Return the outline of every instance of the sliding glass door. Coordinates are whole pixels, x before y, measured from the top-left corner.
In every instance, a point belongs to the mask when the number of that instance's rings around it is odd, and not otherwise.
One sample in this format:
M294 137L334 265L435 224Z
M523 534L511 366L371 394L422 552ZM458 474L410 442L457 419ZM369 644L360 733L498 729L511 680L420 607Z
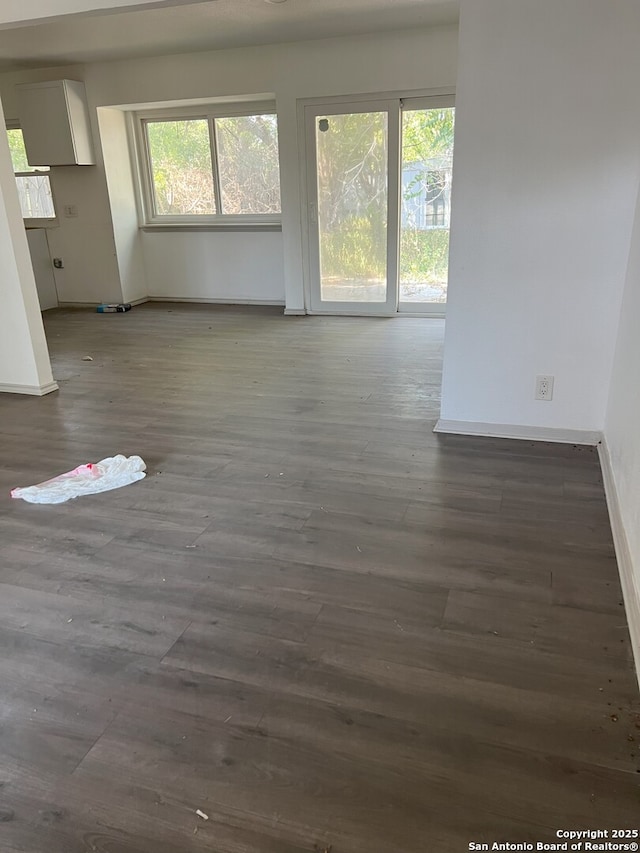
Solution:
M317 312L390 315L398 311L443 314L446 301L453 146L454 112L450 97L327 105L306 106L308 219L309 223L310 308Z

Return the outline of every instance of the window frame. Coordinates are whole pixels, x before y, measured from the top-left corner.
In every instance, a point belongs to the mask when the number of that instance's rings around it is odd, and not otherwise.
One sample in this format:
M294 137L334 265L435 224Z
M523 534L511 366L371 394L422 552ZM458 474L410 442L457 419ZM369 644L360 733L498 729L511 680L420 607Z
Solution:
M32 177L35 175L43 175L47 177L49 182L49 187L54 210L54 217L22 217L25 227L49 227L58 225L58 208L51 178L51 167L45 169L34 167L31 171L12 171L16 179L20 177ZM5 127L5 131L14 130L18 130L22 131L20 124L17 120L6 120Z
M260 101L229 104L212 104L178 108L139 110L134 113L134 140L137 156L140 221L140 227L146 230L215 230L219 229L246 230L281 230L282 213L272 214L231 214L219 213L204 215L168 215L156 214L152 159L146 125L152 122L190 120L204 120L208 122L213 181L216 206L220 206L221 192L215 123L215 119L262 115L277 115L275 102Z

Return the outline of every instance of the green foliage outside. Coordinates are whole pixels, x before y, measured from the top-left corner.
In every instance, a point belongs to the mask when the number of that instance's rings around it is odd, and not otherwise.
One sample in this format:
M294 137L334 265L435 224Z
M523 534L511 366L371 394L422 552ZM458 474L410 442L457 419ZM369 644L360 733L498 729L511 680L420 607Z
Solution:
M402 129L403 135L402 148L403 164L422 163L434 157L445 157L451 159L453 154L455 112L453 108L442 108L426 110L408 110L403 113L403 120Z
M209 123L208 119L195 119L148 122L146 126L151 160L156 211L157 215L208 215L221 212L225 214L247 214L276 213L280 211L279 172L277 137L277 121L275 115L255 115L215 119L216 136L222 207L221 211L216 209Z
M199 215L216 213L209 136L209 125L206 119L178 121L150 122L146 124L150 153L157 215Z
M271 214L281 211L277 130L277 120L275 115L254 115L215 119L223 212L227 214Z
M343 279L383 279L385 274L386 244L376 245L373 239L370 221L366 218L350 219L348 226L334 231L323 239L322 264L322 274L328 278ZM425 230L404 228L401 233L400 258L400 281L405 282L421 281L431 284L446 285L448 268L449 232L447 228L437 228ZM377 250L373 255L368 250L373 247Z
M386 125L380 113L328 117L328 130L317 132L317 152L319 199L319 219L321 227L321 265L323 279L384 279L386 263L386 216L387 202L386 179ZM424 168L417 171L410 185L402 189L404 202L422 193L429 163L450 165L453 154L454 128L454 110L450 108L424 110L408 110L403 113L403 167L424 163ZM400 265L400 281L418 281L446 285L449 237L448 228L418 229L405 225L401 231Z
M322 242L321 266L323 278L347 279L383 279L385 275L386 257L386 241L380 243L374 239L371 220L365 217L352 218L344 225L329 232L324 232Z
M14 172L26 172L33 171L32 167L29 165L23 139L22 130L18 129L8 129L7 134Z
M446 286L448 270L449 238L449 228L435 228L426 230L410 229L403 229L401 236L400 259L400 282L413 282L418 281Z
M318 214L321 237L321 268L323 280L330 278L350 279L356 277L381 279L385 277L386 257L387 176L387 114L381 112L329 116L317 121L316 154L318 181Z

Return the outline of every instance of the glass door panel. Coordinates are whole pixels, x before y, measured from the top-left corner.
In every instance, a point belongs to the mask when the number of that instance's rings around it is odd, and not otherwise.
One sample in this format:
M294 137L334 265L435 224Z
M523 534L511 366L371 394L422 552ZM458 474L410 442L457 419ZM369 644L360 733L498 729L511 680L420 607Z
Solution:
M318 193L318 219L320 262L321 295L322 301L386 303L387 283L387 219L388 195L387 112L373 112L319 117L316 123L316 138Z
M311 233L311 304L313 309L353 313L392 313L397 308L397 204L390 202L398 192L397 170L390 169L390 163L396 163L399 144L399 104L393 110L384 105L335 106L335 110L323 111L323 107L309 108L307 119L310 145L315 155L310 165L309 186Z
M404 311L432 311L444 313L447 295L449 240L455 111L453 107L440 107L428 109L404 109L402 117L402 133L399 310Z

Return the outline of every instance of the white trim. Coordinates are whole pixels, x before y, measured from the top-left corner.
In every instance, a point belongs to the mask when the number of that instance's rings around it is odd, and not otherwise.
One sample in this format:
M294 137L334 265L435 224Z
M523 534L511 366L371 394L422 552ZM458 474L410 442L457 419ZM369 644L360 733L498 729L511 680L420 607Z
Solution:
M141 226L141 230L146 233L160 233L170 231L176 232L195 231L251 231L282 232L281 214L277 214L256 218L251 214L242 215L220 214L218 221L212 221L211 217L206 216L200 217L183 217L184 223L178 217L164 216L151 222L146 223Z
M99 302L82 302L70 301L60 302L59 300L58 307L59 309L72 308L91 308L95 309L99 305L103 303Z
M252 226L258 231L262 225L267 230L277 226L281 228L282 212L270 214L226 214L222 209L217 141L215 137L215 119L263 115L275 116L276 122L276 135L278 131L278 119L275 101L262 102L256 101L230 104L208 104L199 109L193 107L153 110L140 110L133 113L133 129L130 125L129 139L135 154L134 164L136 177L135 184L140 228L150 229L159 226L171 226L176 230L197 226L209 226L211 230L233 226ZM159 215L156 210L156 194L147 124L152 123L173 122L182 120L207 121L211 158L211 175L214 187L214 199L217 213L197 215Z
M149 295L146 301L155 302L159 302L207 304L245 305L285 307L284 299L279 300L242 298L215 298L193 297L181 297L155 296Z
M347 95L319 96L308 98L299 99L298 103L304 106L324 105L328 103L337 104L372 101L389 100L398 100L404 103L413 100L423 102L426 109L432 103L434 108L445 105L444 100L455 101L455 87L447 86L443 87L424 88L415 90L397 90L373 92L360 92Z
M636 667L636 673L640 686L640 592L622 516L609 449L604 436L598 447L598 453L603 477L604 487L614 544L631 641Z
M600 431L594 430L581 430L510 424L503 424L439 419L434 429L436 433L516 439L587 445L592 446L596 445L601 441L602 435Z
M405 302L399 301L398 315L409 316L413 316L443 319L446 319L446 303L412 302Z
M348 307L343 310L331 308L332 309L318 309L314 310L310 309L306 310L306 314L310 316L333 316L356 317L367 317L387 319L393 319L399 316L396 312L391 313L383 309L379 311L371 311L364 312L355 307ZM352 306L352 303L343 303L347 306ZM382 303L367 303L370 305L380 304Z
M448 91L443 90L441 94L430 94L419 96L405 97L401 98L401 109L406 111L445 108L455 107L455 92L450 90Z
M37 396L43 396L54 391L58 390L59 386L55 381L53 381L44 385L25 385L0 383L0 393L8 393L23 394Z
M215 118L276 114L276 103L273 99L258 101L254 100L241 102L235 98L233 101L224 103L216 102L207 102L177 107L164 107L136 110L137 119L156 121L173 121L182 119Z
M148 302L196 303L210 304L249 305L258 305L283 307L285 304L284 299L279 300L275 299L271 300L267 300L239 298L221 298L187 297L157 296L149 295L139 299L125 301L133 307ZM60 302L58 308L94 308L103 303L99 302Z
M413 313L395 312L397 313L374 313L372 312L365 314L358 310L318 310L304 309L293 313L303 313L312 316L334 316L357 317L369 317L386 319L391 320L396 319L400 320L405 319L429 319L446 321L446 317L440 314L422 313L417 312Z
M284 315L287 316L306 316L307 313L305 309L302 308L298 309L289 308L285 308Z
M105 105L106 109L115 109L126 112L164 111L174 109L199 109L227 105L241 105L245 104L260 105L266 103L275 107L275 93L256 93L241 95L220 96L209 98L202 98L167 100L155 102L115 104Z
M59 302L57 308L95 308L104 303L104 301L96 302L88 302L67 301L63 302ZM136 300L122 300L123 304L129 304L133 307L149 301L149 297L144 296ZM110 301L116 303L113 299Z

